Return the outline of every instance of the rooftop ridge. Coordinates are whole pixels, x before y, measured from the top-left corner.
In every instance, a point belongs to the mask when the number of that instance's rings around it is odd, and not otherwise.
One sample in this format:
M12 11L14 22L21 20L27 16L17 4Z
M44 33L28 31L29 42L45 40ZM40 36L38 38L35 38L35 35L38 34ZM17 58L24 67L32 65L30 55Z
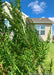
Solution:
M53 24L53 20L52 22L49 18L30 18L32 19L34 23L49 23Z

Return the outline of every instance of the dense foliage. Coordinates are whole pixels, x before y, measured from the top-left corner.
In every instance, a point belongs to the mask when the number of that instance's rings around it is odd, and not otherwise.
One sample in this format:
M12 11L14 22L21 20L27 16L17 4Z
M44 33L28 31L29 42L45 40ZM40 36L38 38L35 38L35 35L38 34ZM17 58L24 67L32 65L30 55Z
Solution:
M11 8L10 9L9 5L6 4L12 17L12 19L9 14L3 10L4 14L3 12L2 14L5 20L5 17L9 22L11 26L8 28L7 27L4 23L4 27L3 25L4 29L3 30L7 32L4 32L4 35L3 34L3 32L0 32L1 33L0 38L0 64L2 64L4 69L3 72L5 72L6 75L24 75L32 73L30 72L35 72L35 73L39 72L39 65L42 64L43 60L44 60L47 53L48 47L48 46L47 42L45 42L40 39L39 38L37 32L33 23L32 21L32 24L30 23L31 21L28 17L27 19L24 23L24 21L22 17L22 13L20 7L20 0L19 1L17 0L13 1L15 2L10 2L11 6L10 4ZM11 32L13 33L13 37L12 39L10 38L11 36L10 37ZM2 25L3 21L1 21L1 25L0 26ZM0 29L2 29L1 27Z
M50 43L51 37L50 39L51 35L51 28L50 28L47 39L47 42Z

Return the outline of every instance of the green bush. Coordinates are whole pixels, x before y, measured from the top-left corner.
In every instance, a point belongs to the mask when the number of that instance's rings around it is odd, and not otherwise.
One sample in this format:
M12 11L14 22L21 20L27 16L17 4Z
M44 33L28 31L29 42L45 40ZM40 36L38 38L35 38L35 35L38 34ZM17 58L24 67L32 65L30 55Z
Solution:
M2 13L4 17L5 18L9 21L11 26L8 28L7 28L3 30L7 32L4 32L4 35L2 31L2 34L0 36L0 41L1 39L0 44L0 53L1 51L0 56L1 54L0 61L2 65L3 63L3 68L4 68L6 75L11 75L9 74L14 75L26 75L27 73L30 74L30 72L36 72L40 69L38 68L41 63L42 63L46 56L48 49L48 43L40 40L38 36L37 32L33 23L32 21L32 24L30 23L31 19L27 18L27 21L25 22L23 21L22 14L20 7L20 0L19 1L18 3L18 0L15 0L15 2L10 2L11 4L11 8L9 8L8 4L7 7L8 8L10 13L12 17L11 19L9 15L10 14L7 14L4 10L3 12L5 13ZM11 41L10 36L11 32L15 33L14 34L13 38ZM12 11L11 9L12 7Z
M54 43L54 40L52 40L52 43Z

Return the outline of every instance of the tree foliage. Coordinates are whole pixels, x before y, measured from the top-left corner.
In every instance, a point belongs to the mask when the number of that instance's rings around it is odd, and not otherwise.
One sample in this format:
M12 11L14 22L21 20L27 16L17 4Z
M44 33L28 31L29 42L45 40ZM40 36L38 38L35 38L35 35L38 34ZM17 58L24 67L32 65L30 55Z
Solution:
M50 39L51 35L51 28L50 28L47 39L47 42L50 43L51 37Z
M39 39L37 32L33 23L33 21L31 25L30 21L31 21L28 17L27 19L24 23L24 21L22 17L22 13L20 7L20 0L19 1L17 4L17 0L14 1L16 2L10 2L11 6L11 9L7 4L8 10L9 8L10 15L6 12L3 10L4 14L3 12L4 19L5 17L9 22L11 26L8 28L3 30L7 31L5 33L5 35L2 35L1 33L0 38L0 53L1 51L0 56L0 63L3 64L6 75L23 75L30 74L32 72L38 72L38 67L43 61L44 60L47 53L48 47L47 42L41 41L41 39ZM13 32L13 37L14 38L10 39L11 35L10 37L11 32ZM11 14L12 18L10 16ZM1 23L3 23L2 21Z

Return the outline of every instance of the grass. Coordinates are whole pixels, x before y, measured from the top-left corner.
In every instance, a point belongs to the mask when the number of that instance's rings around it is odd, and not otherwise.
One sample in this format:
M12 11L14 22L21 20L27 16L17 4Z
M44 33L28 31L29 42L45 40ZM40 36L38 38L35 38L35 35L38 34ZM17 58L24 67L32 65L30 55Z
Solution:
M46 57L44 65L45 65L46 70L49 69L50 61L51 63L51 59L52 57L53 66L52 67L52 71L54 75L54 43L50 43L49 46L49 51Z

